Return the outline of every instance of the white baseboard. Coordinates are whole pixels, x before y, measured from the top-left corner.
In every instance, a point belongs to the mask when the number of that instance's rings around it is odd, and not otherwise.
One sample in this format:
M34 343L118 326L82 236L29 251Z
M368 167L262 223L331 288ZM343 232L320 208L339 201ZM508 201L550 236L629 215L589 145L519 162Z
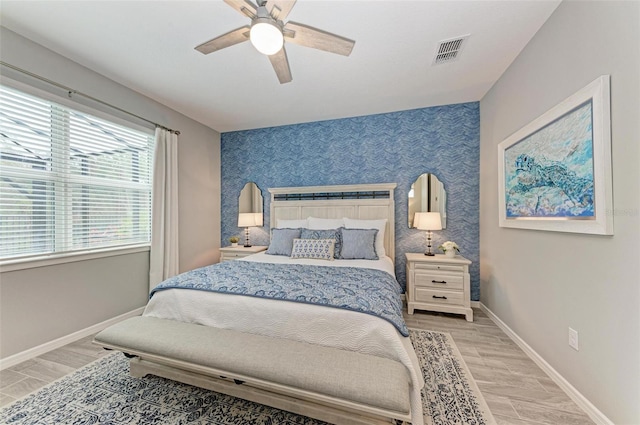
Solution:
M470 306L473 308L481 308L481 304L480 301L470 301Z
M548 363L507 325L486 306L480 302L479 306L495 324L521 348L561 389L598 425L614 425L614 423L610 420L585 397Z
M2 370L38 356L47 352L61 347L90 335L98 332L114 324L129 318L140 315L144 310L144 306L134 310L73 333L29 349L2 359L0 359L0 370Z

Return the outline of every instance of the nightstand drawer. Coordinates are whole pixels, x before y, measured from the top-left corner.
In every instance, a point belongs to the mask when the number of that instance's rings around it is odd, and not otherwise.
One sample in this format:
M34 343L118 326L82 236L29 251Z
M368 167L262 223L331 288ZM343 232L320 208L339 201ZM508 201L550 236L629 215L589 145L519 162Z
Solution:
M415 301L419 302L449 305L464 305L464 296L463 292L442 291L424 288L415 288Z
M241 252L225 252L224 254L224 258L227 259L241 258L253 254L253 252L245 252L247 253Z
M464 266L452 265L439 264L419 263L415 263L413 267L417 270L427 270L440 271L463 272L464 270Z
M421 271L420 272L416 271L415 276L415 287L426 287L438 289L458 290L462 291L464 288L464 276L461 274L439 273L429 273Z

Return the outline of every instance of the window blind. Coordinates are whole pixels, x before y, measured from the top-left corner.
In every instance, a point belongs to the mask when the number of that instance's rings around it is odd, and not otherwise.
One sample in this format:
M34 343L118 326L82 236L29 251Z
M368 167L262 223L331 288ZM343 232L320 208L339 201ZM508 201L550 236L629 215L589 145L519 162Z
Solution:
M87 250L150 242L151 222L152 162L154 139L152 135L132 129L26 94L5 86L0 86L0 259Z

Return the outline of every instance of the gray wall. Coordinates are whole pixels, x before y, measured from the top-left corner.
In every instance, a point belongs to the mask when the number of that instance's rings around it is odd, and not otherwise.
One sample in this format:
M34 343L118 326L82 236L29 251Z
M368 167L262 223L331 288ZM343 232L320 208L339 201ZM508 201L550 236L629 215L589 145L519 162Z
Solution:
M480 223L481 301L512 329L595 406L616 424L640 424L640 216L640 152L638 140L640 133L640 2L584 2L564 1L481 102ZM603 74L611 74L612 156L614 191L614 237L498 228L497 144L553 106ZM576 352L568 346L568 326L579 331L580 351Z
M0 288L0 344L2 358L20 352L49 341L72 333L143 306L148 295L149 251L138 253L2 273Z
M218 261L220 241L220 134L213 130L154 101L4 28L0 27L0 46L1 60L75 89L173 129L180 130L179 145L179 194L180 270L185 271ZM145 305L148 292L148 253L139 253L0 274L0 359L82 329ZM2 67L2 75L49 90L55 94L65 94ZM106 108L84 102L90 106L115 114Z

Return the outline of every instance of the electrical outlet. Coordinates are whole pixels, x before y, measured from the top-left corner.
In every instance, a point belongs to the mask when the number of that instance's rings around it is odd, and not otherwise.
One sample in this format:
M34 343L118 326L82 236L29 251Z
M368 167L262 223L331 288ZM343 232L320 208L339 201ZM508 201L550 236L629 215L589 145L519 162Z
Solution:
M579 351L579 345L578 332L570 327L569 326L569 331L568 336L569 334L569 340L568 342L570 347L571 347L577 351Z

